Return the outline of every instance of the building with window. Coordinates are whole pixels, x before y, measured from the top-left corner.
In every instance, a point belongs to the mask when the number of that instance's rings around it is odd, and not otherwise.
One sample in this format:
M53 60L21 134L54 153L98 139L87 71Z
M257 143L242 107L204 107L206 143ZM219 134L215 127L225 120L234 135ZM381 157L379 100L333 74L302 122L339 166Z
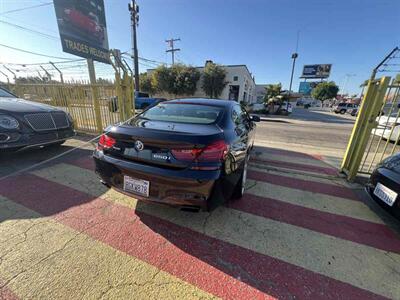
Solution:
M243 102L248 104L256 102L255 90L256 84L255 86L254 78L248 69L246 65L222 65L226 72L225 80L227 81L227 84L219 97L221 99L225 99L232 100L236 101L240 103ZM207 97L201 87L201 82L202 80L201 77L197 84L197 88L195 94L187 97L196 97L203 98ZM170 99L175 97L164 93L159 93L154 95L156 97L160 97ZM196 67L202 74L204 67ZM148 69L146 73L150 74L155 70L153 69ZM211 62L213 61L206 61L206 64Z

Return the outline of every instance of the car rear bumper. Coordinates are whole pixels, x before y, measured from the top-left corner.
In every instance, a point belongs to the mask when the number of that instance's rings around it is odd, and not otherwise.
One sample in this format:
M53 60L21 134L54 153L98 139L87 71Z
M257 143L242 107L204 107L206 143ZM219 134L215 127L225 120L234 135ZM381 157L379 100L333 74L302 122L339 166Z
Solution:
M385 168L377 168L372 174L366 188L370 196L381 206L390 211L400 218L400 175L392 171ZM378 182L399 194L393 206L390 206L377 197L374 193L374 190Z
M23 133L15 131L11 132L0 132L1 137L0 146L0 150L10 150L21 149L26 148L37 147L50 144L59 142L75 136L75 132L71 127L66 129L53 131L43 132L40 133L36 132ZM5 137L8 136L8 138Z
M133 197L139 200L182 207L194 207L206 210L210 210L210 200L214 196L215 186L220 183L221 170L206 171L202 171L186 169L182 170L174 170L157 167L119 159L106 155L101 151L95 150L93 155L96 167L96 172L100 177L103 183L123 193ZM145 180L150 182L149 193L149 197L140 196L135 194L124 191L123 184L125 175L135 179Z

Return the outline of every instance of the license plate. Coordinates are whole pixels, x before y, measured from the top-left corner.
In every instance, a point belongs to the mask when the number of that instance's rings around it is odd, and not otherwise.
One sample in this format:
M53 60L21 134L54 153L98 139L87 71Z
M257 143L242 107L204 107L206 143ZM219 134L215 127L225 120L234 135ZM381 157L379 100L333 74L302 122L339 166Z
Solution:
M149 190L150 182L145 180L136 179L125 175L124 178L124 183L123 187L125 191L136 194L142 196L148 197L149 195Z
M393 206L394 202L395 202L397 197L397 193L380 183L377 183L377 184L374 190L374 195L375 195L384 202L390 206Z

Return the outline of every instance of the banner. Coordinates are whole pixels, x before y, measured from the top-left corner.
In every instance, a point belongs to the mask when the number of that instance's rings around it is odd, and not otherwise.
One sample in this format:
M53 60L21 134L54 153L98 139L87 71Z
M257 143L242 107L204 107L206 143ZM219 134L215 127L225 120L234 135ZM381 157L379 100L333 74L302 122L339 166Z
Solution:
M63 51L68 53L106 63L110 63L109 56L109 51L108 40L104 7L104 0L53 0L54 4Z

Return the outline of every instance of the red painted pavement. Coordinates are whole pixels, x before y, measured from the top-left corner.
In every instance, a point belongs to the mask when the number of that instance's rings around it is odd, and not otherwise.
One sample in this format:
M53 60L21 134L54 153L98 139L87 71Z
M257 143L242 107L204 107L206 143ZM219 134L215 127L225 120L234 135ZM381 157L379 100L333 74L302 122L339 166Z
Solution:
M286 168L303 171L311 172L329 175L333 175L334 176L338 174L338 172L336 169L329 167L323 167L311 165L296 163L281 161L264 159L260 159L256 157L251 157L251 161L265 165L275 166L279 167Z
M317 160L321 161L323 156L315 154L310 154L281 149L264 147L260 146L255 146L256 151L260 152L280 155L292 157L306 158L308 159Z
M332 299L343 298L362 299L382 297L370 292L270 257L207 236L164 220L139 212L135 212L129 208L111 203L99 198L94 199L86 194L32 175L22 175L17 178L9 178L0 184L0 194L43 215L52 215L59 222L80 231L121 251L145 261L206 291L223 298L250 299L276 297L285 299L298 297L303 299L316 298Z
M400 253L400 241L395 233L386 226L382 224L378 224L353 218L320 211L300 206L287 203L277 200L268 198L264 198L253 195L245 194L243 198L239 200L230 202L229 207L242 211L281 222L305 228L318 232L369 246L391 252Z
M248 170L248 178L255 180L270 183L276 185L283 186L296 189L303 190L315 193L319 193L353 200L360 201L356 195L351 189L341 186L326 183L311 181L290 177L283 176L279 175L266 173L253 170Z
M9 289L5 286L4 287L2 286L6 283L0 279L0 300L18 300L19 298Z

